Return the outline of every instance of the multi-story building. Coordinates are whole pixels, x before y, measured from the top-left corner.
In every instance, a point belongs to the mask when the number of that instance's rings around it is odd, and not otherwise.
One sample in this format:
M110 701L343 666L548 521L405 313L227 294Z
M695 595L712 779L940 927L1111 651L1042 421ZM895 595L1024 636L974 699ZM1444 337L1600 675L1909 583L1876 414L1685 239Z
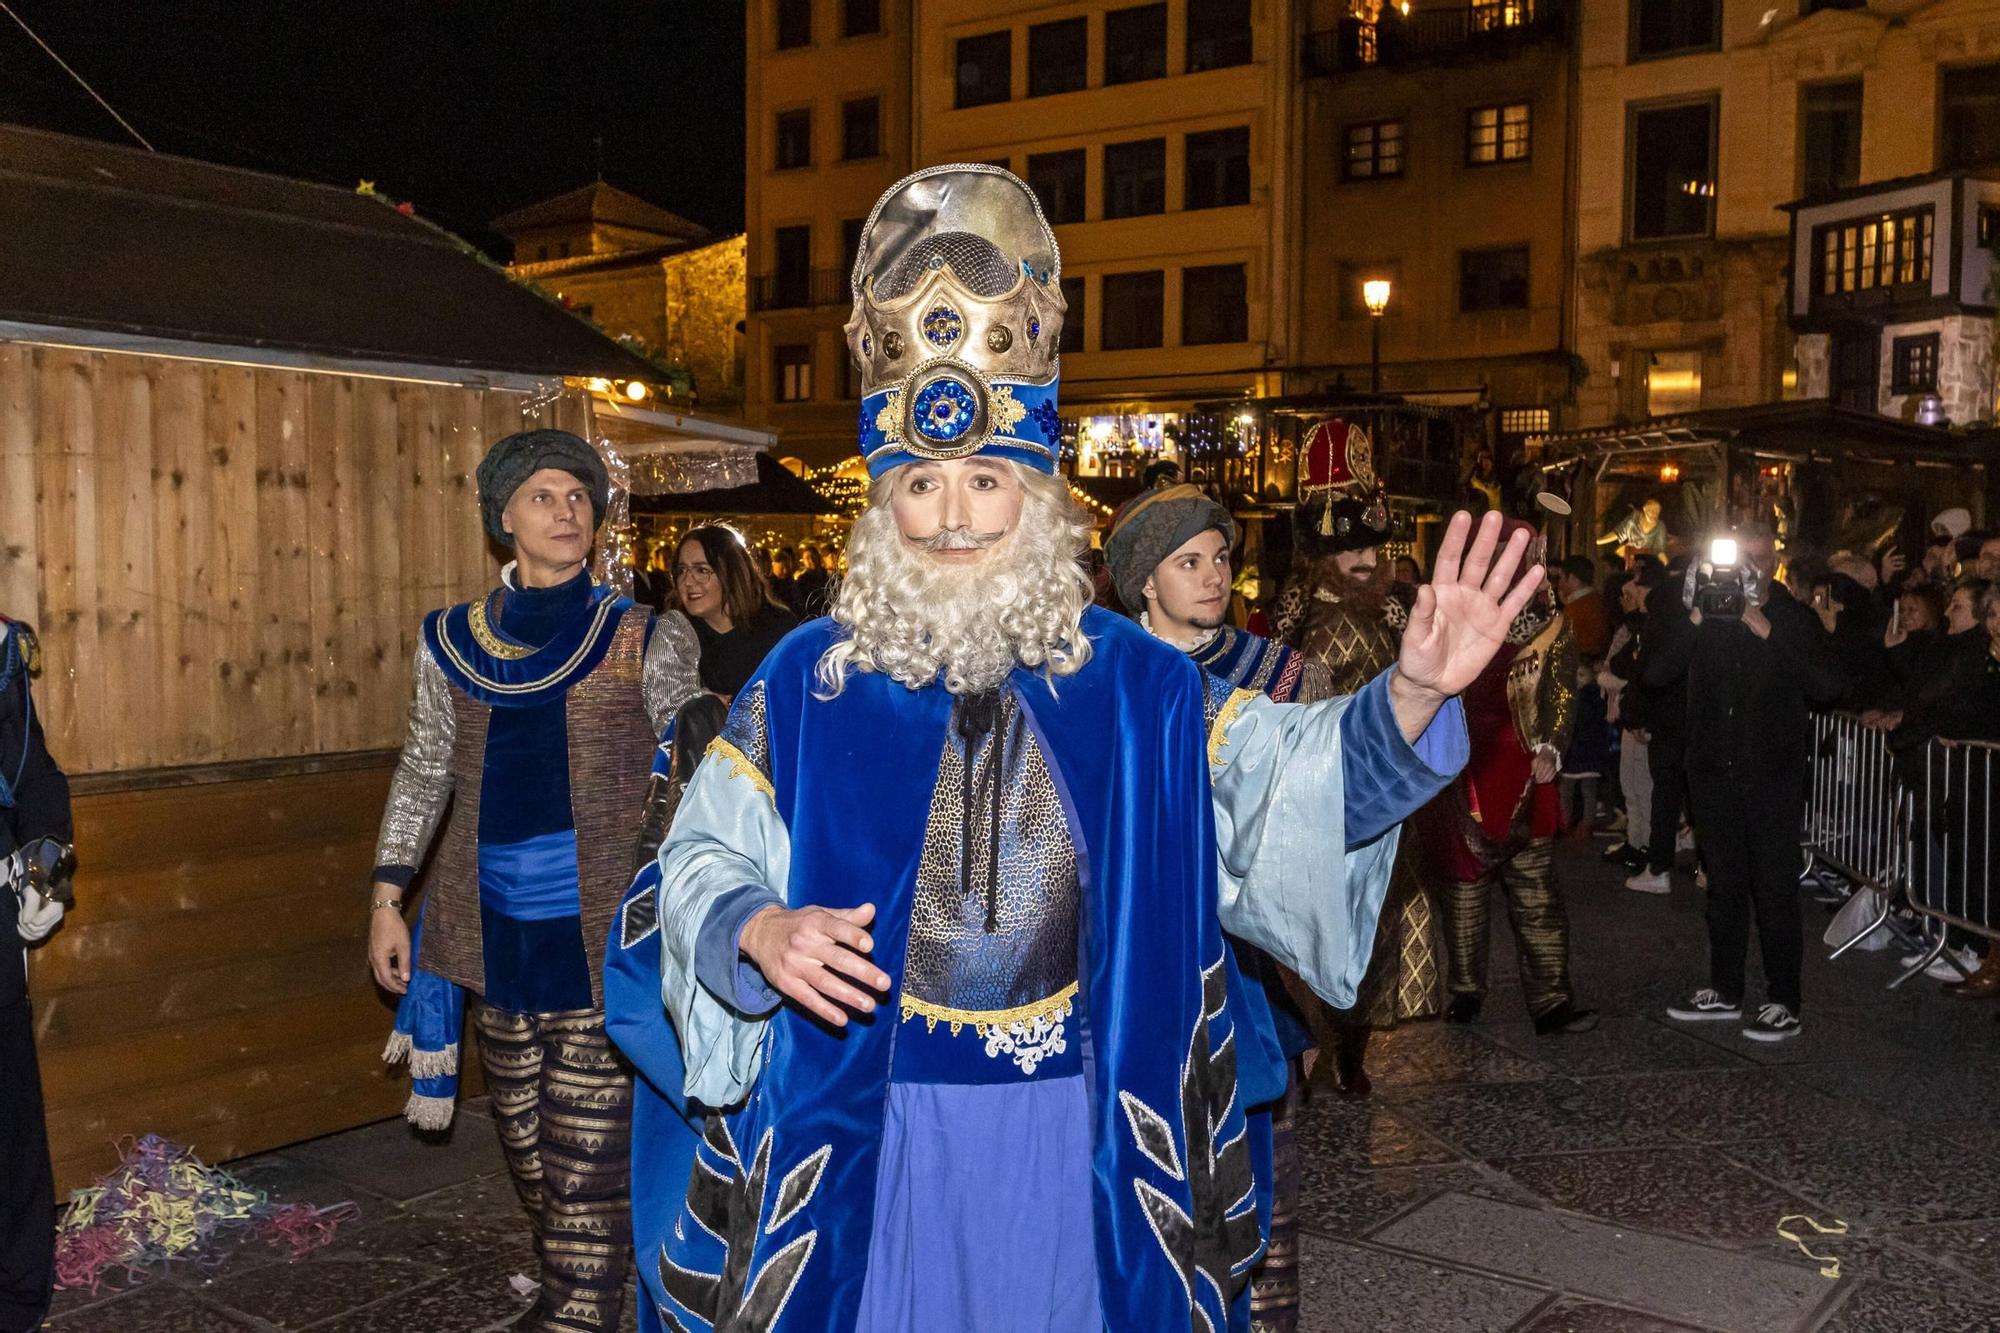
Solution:
M749 118L750 400L757 421L783 431L787 449L822 463L853 449L855 389L839 331L848 309L847 273L859 227L880 191L916 164L973 160L1004 164L1033 186L1060 240L1068 315L1063 338L1065 415L1076 421L1079 471L1119 471L1178 434L1180 415L1196 401L1276 391L1292 292L1281 259L1295 37L1293 6L1273 0L1177 0L1139 5L1092 0L1026 6L983 0L932 0L920 5L853 0L760 0L750 6Z
M1358 8L1321 0L1303 47L1299 180L1304 194L1289 269L1296 275L1285 382L1292 393L1370 387L1376 377L1371 342L1379 334L1380 388L1386 392L1487 406L1502 436L1529 437L1572 422L1566 324L1571 256L1569 222L1575 203L1571 146L1573 15L1561 0L1497 0ZM1370 316L1362 285L1373 278L1390 281L1390 300L1381 316Z
M495 221L492 226L514 245L509 274L539 286L608 332L633 340L645 351L686 368L692 378L696 402L705 410L733 411L742 403L742 335L739 330L745 301L744 236L715 239L701 226L600 180L588 186L523 207Z
M1584 6L1580 40L1576 348L1589 374L1578 396L1582 421L1599 424L1795 397L1832 397L1842 405L1910 418L1923 395L1950 384L1950 413L1960 421L1992 418L1993 293L1989 278L1993 191L1980 174L2000 165L2000 3L1990 0L1866 4L1748 0L1593 0Z
M745 347L746 414L752 424L779 432L782 451L817 467L845 460L855 449L859 390L841 331L850 310L848 277L862 224L880 193L910 169L914 108L910 98L913 0L751 0L746 6L746 260L749 276Z

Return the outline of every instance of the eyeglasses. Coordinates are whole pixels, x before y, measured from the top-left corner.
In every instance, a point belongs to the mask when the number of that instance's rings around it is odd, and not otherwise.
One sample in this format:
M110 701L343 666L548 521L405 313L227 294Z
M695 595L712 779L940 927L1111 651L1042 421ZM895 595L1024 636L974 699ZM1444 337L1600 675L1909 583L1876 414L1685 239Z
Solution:
M700 582L712 581L716 576L712 566L705 564L687 565L678 563L673 569L673 575L676 581L689 580Z

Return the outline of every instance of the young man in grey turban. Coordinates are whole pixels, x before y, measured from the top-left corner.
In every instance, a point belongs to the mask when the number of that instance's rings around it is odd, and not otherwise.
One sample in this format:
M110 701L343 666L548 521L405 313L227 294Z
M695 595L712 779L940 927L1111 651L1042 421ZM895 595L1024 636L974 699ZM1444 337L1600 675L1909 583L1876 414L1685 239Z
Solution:
M605 466L587 442L563 431L531 430L498 441L477 471L486 530L515 554L492 593L428 615L417 652L410 726L381 826L370 925L369 958L377 983L402 997L388 1058L409 1058L415 1083L408 1116L426 1129L449 1123L467 995L504 1150L541 1253L541 1291L519 1326L545 1333L610 1333L619 1323L630 1231L628 1188L632 1076L606 1039L600 976L611 920L637 863L653 756L678 707L698 690L696 636L678 611L658 616L592 579L586 563L609 498ZM404 895L435 839L420 929L414 941L403 917Z

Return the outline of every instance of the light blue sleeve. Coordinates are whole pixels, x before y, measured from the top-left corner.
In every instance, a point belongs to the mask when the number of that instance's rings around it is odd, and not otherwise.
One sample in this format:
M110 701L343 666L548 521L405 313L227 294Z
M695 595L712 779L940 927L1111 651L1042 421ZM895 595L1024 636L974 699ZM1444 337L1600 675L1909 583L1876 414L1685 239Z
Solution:
M1401 819L1444 785L1462 762L1463 721L1453 700L1415 748L1404 742L1387 706L1386 682L1378 678L1357 695L1301 705L1276 703L1263 696L1239 693L1217 721L1210 752L1220 872L1220 916L1224 930L1269 952L1335 1007L1351 1007L1370 956L1399 841ZM1350 838L1350 817L1367 824L1352 831L1367 836ZM1438 772L1435 761L1444 759L1451 771Z
M709 1106L726 1107L740 1102L752 1089L759 1071L768 1017L748 1018L704 984L698 966L704 926L722 899L749 885L761 885L783 902L789 880L789 837L760 773L721 754L711 754L697 769L685 791L672 827L659 852L662 937L662 999L680 1037L686 1068L685 1094Z

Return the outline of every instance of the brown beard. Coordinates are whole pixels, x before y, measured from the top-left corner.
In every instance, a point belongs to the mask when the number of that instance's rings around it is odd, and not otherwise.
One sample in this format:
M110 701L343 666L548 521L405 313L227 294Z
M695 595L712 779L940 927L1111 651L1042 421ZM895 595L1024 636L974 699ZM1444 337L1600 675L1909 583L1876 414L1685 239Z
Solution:
M1343 572L1335 563L1335 556L1322 556L1313 570L1313 586L1316 591L1322 591L1337 599L1341 603L1365 614L1371 614L1382 609L1393 581L1393 568L1390 563L1378 560L1369 578L1358 579Z

